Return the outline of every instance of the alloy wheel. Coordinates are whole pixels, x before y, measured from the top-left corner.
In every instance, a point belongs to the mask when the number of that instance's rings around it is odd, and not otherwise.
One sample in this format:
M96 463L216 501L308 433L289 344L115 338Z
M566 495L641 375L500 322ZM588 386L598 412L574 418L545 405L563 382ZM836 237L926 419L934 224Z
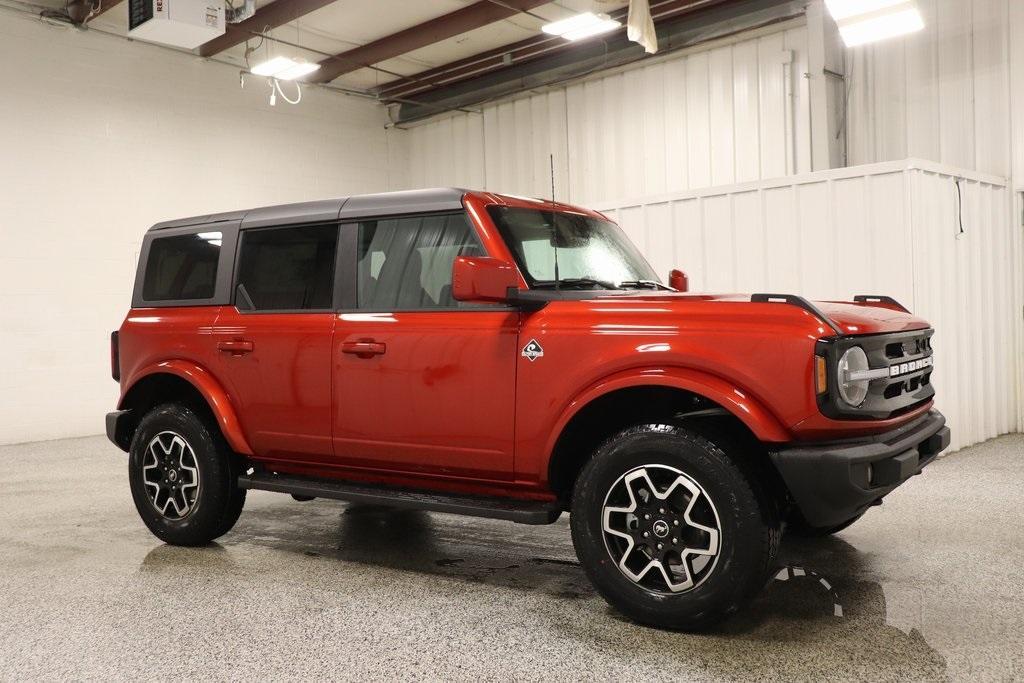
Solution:
M702 486L684 472L666 465L648 464L630 470L617 479L607 493L602 510L602 528L606 548L620 571L630 580L648 591L669 595L681 593L697 587L710 576L714 569L721 549L721 524L714 503Z
M163 431L152 438L146 448L142 472L143 482L150 501L159 513L169 519L179 520L189 515L195 508L200 486L200 476L195 453L187 441L180 435L171 431Z

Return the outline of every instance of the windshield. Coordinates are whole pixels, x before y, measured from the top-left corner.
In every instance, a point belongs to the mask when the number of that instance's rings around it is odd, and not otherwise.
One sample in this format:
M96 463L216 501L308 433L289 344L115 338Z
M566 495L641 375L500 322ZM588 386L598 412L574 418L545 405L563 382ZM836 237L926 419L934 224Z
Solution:
M491 206L488 211L514 256L529 286L540 288L558 285L613 289L648 285L662 288L655 273L619 227L611 222L584 215L538 209Z

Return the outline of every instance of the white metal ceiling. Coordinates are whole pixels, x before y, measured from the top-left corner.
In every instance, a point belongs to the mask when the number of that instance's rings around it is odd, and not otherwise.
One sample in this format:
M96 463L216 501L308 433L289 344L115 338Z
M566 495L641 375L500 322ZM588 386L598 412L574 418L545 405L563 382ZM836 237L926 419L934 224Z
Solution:
M262 60L265 55L284 55L318 61L326 54L337 54L473 4L477 0L338 0L332 4L269 32L273 40L266 40L251 60ZM334 81L335 85L365 89L393 80L399 75L406 76L537 35L546 20L556 20L577 11L609 12L627 5L629 0L562 0L540 6L530 14L523 13L380 63L342 76ZM95 26L124 33L127 25L127 3L121 3L93 21ZM237 46L218 56L243 66L244 46ZM270 3L258 0L257 6L262 7ZM286 43L302 46L309 49L300 49Z

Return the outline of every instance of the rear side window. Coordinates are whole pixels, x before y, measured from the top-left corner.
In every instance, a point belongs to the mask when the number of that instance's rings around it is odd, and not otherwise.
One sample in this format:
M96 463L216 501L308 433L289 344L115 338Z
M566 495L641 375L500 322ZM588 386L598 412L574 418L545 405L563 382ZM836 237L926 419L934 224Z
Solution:
M337 225L294 227L243 231L237 287L243 285L256 310L290 310L331 309L333 300L334 272L338 233Z
M149 250L143 287L143 300L150 301L199 300L213 298L215 290L218 263L222 240L222 232L203 232L196 234L157 238L153 240Z

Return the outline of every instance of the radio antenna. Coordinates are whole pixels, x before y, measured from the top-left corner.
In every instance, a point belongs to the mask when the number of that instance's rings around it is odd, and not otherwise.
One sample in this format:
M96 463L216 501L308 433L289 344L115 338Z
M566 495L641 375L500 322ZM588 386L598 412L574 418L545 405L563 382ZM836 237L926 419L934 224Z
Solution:
M551 203L554 256L554 268L555 290L559 291L559 281L560 277L559 273L558 256L558 239L555 209L555 179L553 158L553 154L549 154L550 175L551 185Z

